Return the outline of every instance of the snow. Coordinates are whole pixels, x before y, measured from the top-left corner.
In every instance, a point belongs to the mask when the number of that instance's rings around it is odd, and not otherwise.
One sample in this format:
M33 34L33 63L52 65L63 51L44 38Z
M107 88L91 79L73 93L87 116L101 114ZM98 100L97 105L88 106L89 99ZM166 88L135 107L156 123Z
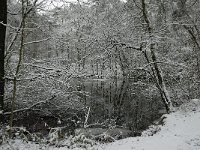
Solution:
M200 150L200 99L193 99L188 103L181 106L174 112L170 114L165 115L164 125L155 126L151 126L148 130L144 131L141 137L134 137L128 138L111 143L107 144L102 144L96 145L92 147L87 147L88 150ZM48 147L44 147L36 144L26 143L18 140L14 140L8 144L1 145L0 148L2 150L6 150L12 147L16 147L20 150L35 150L39 149L60 150L67 150L67 147L63 147L57 148L52 146ZM149 136L149 133L154 130L158 131L153 136ZM75 150L81 150L81 148L76 147Z
M130 138L121 140L110 144L104 145L96 149L113 150L166 150L200 150L200 100L195 99L190 102L190 103L183 105L175 112L166 116L165 124L164 126L160 126L160 131L152 136L146 136L144 135L141 137Z

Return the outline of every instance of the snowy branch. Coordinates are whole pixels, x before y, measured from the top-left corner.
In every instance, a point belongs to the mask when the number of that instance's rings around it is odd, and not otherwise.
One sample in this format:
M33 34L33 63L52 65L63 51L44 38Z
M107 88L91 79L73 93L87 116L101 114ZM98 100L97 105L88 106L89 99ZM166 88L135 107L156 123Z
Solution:
M15 80L17 81L30 80L35 80L37 78L42 76L41 73L40 75L29 78L17 79ZM5 80L12 81L14 80L14 78L6 76L5 79Z
M61 72L61 69L51 68L46 67L32 64L30 63L24 63L24 65L29 65L30 66L39 68L47 70L53 70L57 72Z
M43 42L49 40L51 38L45 38L47 39L36 40L38 41L33 41L25 43L23 44L25 45L37 43Z
M44 101L40 101L34 104L29 107L21 109L19 109L12 112L15 113L16 113L24 111L30 110L34 107L40 104L44 104L51 100L52 100L56 97L54 96L51 97L51 98ZM5 112L4 115L9 115L12 113L10 112Z
M0 24L3 24L2 25L10 28L18 31L19 27L15 27L7 23L8 24L4 24L3 22L0 22ZM39 28L39 26L35 28L25 28L23 29L30 30L31 30Z

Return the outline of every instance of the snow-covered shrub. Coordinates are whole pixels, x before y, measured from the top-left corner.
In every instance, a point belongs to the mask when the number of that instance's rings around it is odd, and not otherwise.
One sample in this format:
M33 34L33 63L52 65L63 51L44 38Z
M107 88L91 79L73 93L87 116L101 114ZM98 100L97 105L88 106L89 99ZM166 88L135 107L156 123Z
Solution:
M21 127L14 127L10 128L9 126L5 126L7 127L2 127L0 131L0 143L5 143L7 140L12 139L18 139L22 140L26 142L31 141L38 143L46 143L46 140L42 137L39 136L35 133L30 133L30 132L25 129L27 128Z
M64 138L65 138L66 134L65 136L66 133L64 132L64 128L58 127L56 128L52 128L49 133L48 138L48 143L52 144L53 145L57 145L60 140Z
M0 145L4 143L5 143L5 142L8 138L9 137L8 134L7 129L5 127L1 126L0 127Z
M110 129L115 128L117 127L116 123L116 119L106 119L105 121L101 123L102 125L103 126L104 126Z
M155 121L154 120L154 125L148 126L150 127L146 130L142 132L142 136L152 136L161 130L161 126L164 125L165 121L165 120L167 117L168 116L164 115L163 116Z
M105 143L114 142L115 140L115 138L114 138L105 132L105 133L99 135L94 137L95 140L101 142L101 143Z
M81 134L73 137L71 135L66 141L69 148L73 148L78 147L86 148L92 146L96 144L96 141L92 139L86 137L85 135Z
M161 130L161 129L159 125L152 125L148 127L150 128L142 132L142 136L146 137L147 136L152 136Z

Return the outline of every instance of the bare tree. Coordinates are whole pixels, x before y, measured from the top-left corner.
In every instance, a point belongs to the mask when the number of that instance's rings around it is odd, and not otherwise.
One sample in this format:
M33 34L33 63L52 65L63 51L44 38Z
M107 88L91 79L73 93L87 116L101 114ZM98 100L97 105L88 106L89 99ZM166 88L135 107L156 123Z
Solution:
M149 37L150 45L150 57L152 58L149 58L147 54L145 55L148 62L148 63L152 63L150 64L153 75L154 76L157 87L161 95L162 100L166 108L167 112L170 112L170 110L172 107L172 103L170 97L166 88L162 73L161 69L157 63L157 57L155 53L155 46L156 44L152 41L156 41L153 38L153 28L151 26L147 13L146 3L145 0L142 0L142 12L144 20L146 24L147 32ZM147 51L143 52L146 53L146 52ZM150 62L151 61L153 62Z
M28 9L25 8L28 8L28 1L26 1L22 0L21 3L22 8L21 13L22 18L21 23L20 34L21 32L20 42L19 53L18 51L19 55L19 56L16 68L14 75L13 84L12 98L11 107L10 123L10 127L14 126L13 125L13 121L15 106L16 97L17 87L17 82L18 74L19 74L23 59L24 48L25 44L25 28L27 16L32 10L33 8L36 4L38 0L35 0L32 7Z
M6 28L5 24L7 23L7 0L1 0L0 3L0 23L1 21L0 28L0 34L1 32L0 37L0 118L2 122L2 116L1 114L3 113L4 105L4 87L5 83L4 76L5 75L4 64L5 47L5 42Z

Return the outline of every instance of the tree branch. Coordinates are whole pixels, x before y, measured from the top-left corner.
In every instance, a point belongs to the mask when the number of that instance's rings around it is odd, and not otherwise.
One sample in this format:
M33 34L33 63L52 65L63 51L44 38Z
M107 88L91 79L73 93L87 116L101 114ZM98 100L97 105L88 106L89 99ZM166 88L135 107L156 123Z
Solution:
M44 104L48 102L47 101L53 100L55 97L55 95L51 97L51 98L44 101L40 101L34 104L29 107L21 109L20 109L13 111L13 113L16 113L24 111L30 110L34 107L40 104ZM12 112L6 112L4 113L2 114L4 115L10 115Z
M31 44L38 43L49 40L51 38L45 38L47 39L43 39L35 41L27 42L23 44L25 45Z

